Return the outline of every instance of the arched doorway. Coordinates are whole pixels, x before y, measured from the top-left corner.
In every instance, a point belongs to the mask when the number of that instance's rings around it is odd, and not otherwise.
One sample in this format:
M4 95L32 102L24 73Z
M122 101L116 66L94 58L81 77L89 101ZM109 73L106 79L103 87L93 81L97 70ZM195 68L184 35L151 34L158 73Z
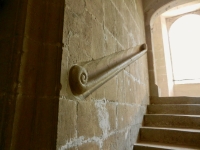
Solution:
M200 78L200 69L199 71L198 66L200 63L200 58L199 60L200 52L200 45L199 41L200 37L200 15L193 14L189 14L181 17L174 22L171 26L169 32L169 38L171 53L171 59L173 71L173 79L175 83L191 83L197 82Z

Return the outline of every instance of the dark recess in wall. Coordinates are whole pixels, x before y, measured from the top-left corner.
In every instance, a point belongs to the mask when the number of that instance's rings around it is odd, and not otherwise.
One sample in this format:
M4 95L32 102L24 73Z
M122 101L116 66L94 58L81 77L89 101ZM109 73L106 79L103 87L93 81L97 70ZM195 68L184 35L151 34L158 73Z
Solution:
M4 4L5 4L5 0L0 0L0 9L3 8Z

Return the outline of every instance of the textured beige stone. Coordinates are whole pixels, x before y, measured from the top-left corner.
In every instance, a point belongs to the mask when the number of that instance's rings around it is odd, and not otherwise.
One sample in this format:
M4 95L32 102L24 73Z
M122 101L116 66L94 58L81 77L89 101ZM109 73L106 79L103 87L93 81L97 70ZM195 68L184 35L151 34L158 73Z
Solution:
M124 86L124 81L125 83L124 78L124 71L120 71L122 72L118 73L117 77L118 75L118 82L117 97L117 101L120 102L124 102L125 100L124 89L125 91Z
M117 119L116 121L117 117L116 119L117 115L116 112L117 114L116 103L107 103L106 108L108 112L109 116L110 130L111 131L115 130L117 127L116 128L117 122L116 123Z
M68 67L74 64L98 59L120 51L128 49L144 43L144 32L143 19L142 4L139 0L134 2L129 0L120 1L110 0L85 0L85 6L82 5L82 1L80 2L80 6L74 6L75 2L67 0L66 3L64 23L63 41L64 47L61 78L62 90L61 95L71 99L78 103L76 127L77 137L70 139L66 137L65 141L79 142L76 149L89 149L94 146L95 149L102 144L102 149L112 150L131 149L136 137L140 125L142 121L142 116L145 111L145 105L148 104L148 92L147 57L140 57L141 61L137 61L132 64L119 73L110 80L95 91L82 101L78 101L74 99L67 82L68 78ZM89 143L95 139L96 143ZM65 111L63 107L59 107L64 111Z
M117 108L117 117L118 125L118 129L123 129L129 126L133 123L134 123L134 115L137 115L135 114L137 111L137 107L126 105L118 105Z
M114 134L110 136L104 141L103 145L103 149L108 150L117 150L118 149L117 145L116 134Z
M108 27L108 29L112 34L113 35L115 36L116 34L116 22L115 24L116 20L117 9L116 11L116 9L110 0L103 0L104 4L104 9L105 17L104 15L105 19L105 25L107 29ZM110 13L111 12L113 13Z
M92 25L92 33L91 52L92 58L95 59L102 58L104 55L104 37L103 26L100 26L102 25L93 20Z
M78 136L84 136L85 138L89 138L95 136L100 136L102 135L102 131L99 125L99 121L97 115L98 112L97 111L95 105L94 107L94 102L79 102L78 105L77 128Z
M69 6L72 11L73 12L77 14L82 14L85 8L85 4L84 0L66 0L66 4Z
M114 38L109 32L107 29L104 29L105 44L105 55L109 55L112 54L117 51L117 42Z
M101 22L102 24L103 20L103 15L104 17L103 9L103 5L102 0L86 0L86 7L91 14L95 16L95 18L97 18L99 22Z
M91 150L89 149L94 150L100 150L99 145L97 143L91 142L93 143L87 143L82 145L77 148L80 150Z
M105 92L105 96L107 99L112 101L116 101L117 97L117 93L118 85L117 76L114 77L105 84L105 90L104 88Z
M59 111L58 126L58 136L59 134L57 141L57 147L58 147L62 146L66 144L66 140L64 139L72 139L76 137L76 133L77 117L77 106L76 102L72 101L71 101L60 99L59 105L60 105Z

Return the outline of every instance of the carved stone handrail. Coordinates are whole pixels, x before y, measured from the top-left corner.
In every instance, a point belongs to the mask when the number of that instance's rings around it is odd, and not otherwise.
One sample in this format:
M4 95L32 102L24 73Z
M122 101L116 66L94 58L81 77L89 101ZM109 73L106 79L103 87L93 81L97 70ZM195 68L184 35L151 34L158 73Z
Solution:
M103 84L113 77L122 70L142 56L147 52L147 46L148 45L144 44L143 45L137 46L133 48L115 53L100 59L83 63L73 65L70 69L69 72L69 82L72 93L76 96L80 96L84 98L86 97Z

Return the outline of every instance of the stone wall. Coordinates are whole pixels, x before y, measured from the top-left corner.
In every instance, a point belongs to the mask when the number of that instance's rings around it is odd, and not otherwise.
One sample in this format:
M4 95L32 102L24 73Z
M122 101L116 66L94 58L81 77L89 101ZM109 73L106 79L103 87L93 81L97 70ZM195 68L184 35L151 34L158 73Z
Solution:
M60 87L60 73L61 67L62 45L63 22L64 14L64 4L63 0L51 1L53 0L46 0L42 1L38 0L15 0L7 1L1 0L0 3L0 80L0 150L6 150L11 149L15 150L32 149L45 150L56 150L57 123L58 119L58 107Z
M157 17L154 22L152 26L152 30L151 30L153 50L154 60L154 65L155 79L157 86L158 84L159 92L159 96L163 97L166 96L170 96L170 89L168 85L169 76L167 76L167 72L171 71L171 63L170 65L170 69L168 69L167 64L168 61L171 61L166 58L170 59L170 55L169 58L166 56L169 51L164 44L165 41L167 40L167 45L168 43L168 36L167 35L163 35L164 25L166 26L164 22L163 24L163 19L165 22L165 19L160 18L162 17ZM164 36L167 36L167 38L166 37L164 42L164 39ZM172 86L172 91L173 89L173 84ZM170 74L171 76L173 75L171 74ZM164 50L166 49L168 50ZM170 79L172 80L174 79ZM172 82L174 81L170 81Z
M76 63L94 60L101 58L113 53L131 48L137 45L145 43L144 22L142 4L142 0L65 0L66 4L64 18L63 50L61 72L61 82L62 88L60 94L57 141L57 149L66 150L64 149L77 150L101 149L106 150L120 150L124 149L131 150L134 143L137 139L139 127L141 126L143 115L146 111L146 106L149 102L149 88L148 81L147 56L145 55L115 76L109 81L94 92L84 100L75 100L70 90L68 79L68 73L71 66Z

